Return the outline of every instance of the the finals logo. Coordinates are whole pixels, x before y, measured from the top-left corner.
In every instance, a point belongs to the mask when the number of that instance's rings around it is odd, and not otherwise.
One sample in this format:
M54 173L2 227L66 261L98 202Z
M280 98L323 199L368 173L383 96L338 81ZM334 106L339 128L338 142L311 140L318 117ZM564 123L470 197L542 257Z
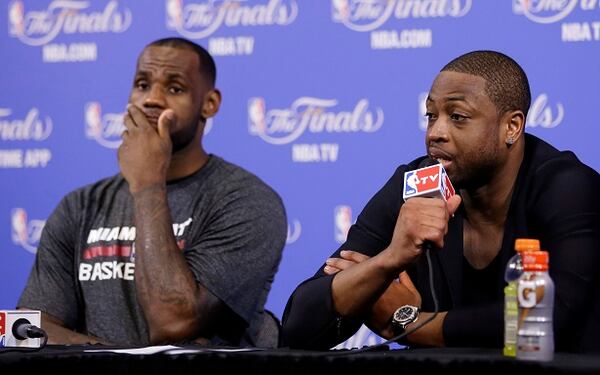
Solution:
M358 32L370 32L371 49L377 50L386 49L431 48L433 41L433 32L431 28L404 29L392 26L391 20L399 21L406 19L434 19L448 17L456 18L465 16L471 10L472 0L341 0L331 0L331 17L333 22L342 24L348 29ZM385 24L390 24L390 28L383 30ZM425 25L429 25L433 21L428 21Z
M298 5L296 0L256 0L252 1L240 0L208 0L200 1L166 0L166 24L167 28L174 30L184 37L191 39L201 39L208 38L206 45L209 52L214 56L252 55L254 50L255 38L249 31L253 28L268 26L287 26L294 22L298 14ZM225 28L239 30L245 30L245 35L213 36L220 30Z
M9 17L9 34L30 46L38 46L46 44L52 41L60 34L117 33L122 33L128 29L132 20L132 15L129 9L120 9L118 1L109 1L102 11L88 11L91 1L59 0L52 1L45 10L26 11L22 0L15 0L9 3L8 13Z

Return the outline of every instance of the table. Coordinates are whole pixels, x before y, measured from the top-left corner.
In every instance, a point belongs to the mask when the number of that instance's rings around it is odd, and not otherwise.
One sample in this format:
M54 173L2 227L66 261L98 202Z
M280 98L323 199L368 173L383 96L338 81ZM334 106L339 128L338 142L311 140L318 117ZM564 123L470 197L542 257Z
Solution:
M554 361L545 363L525 362L502 356L500 350L461 348L394 350L383 350L372 352L335 351L323 352L282 349L270 350L255 350L238 352L227 349L208 349L195 346L182 347L192 352L176 354L172 351L153 354L136 355L108 352L86 352L86 350L104 348L97 346L48 346L38 352L20 352L0 350L0 370L2 374L20 374L69 373L113 375L120 374L274 374L387 374L476 374L480 375L499 374L513 375L528 374L600 374L600 356L563 353L556 353Z

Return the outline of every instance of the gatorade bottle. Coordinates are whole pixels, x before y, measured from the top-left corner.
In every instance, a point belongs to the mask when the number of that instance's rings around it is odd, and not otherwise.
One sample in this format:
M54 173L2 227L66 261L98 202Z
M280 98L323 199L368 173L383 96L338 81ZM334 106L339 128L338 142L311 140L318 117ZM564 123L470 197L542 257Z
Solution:
M549 254L545 251L522 252L523 273L518 282L517 292L519 308L519 321L517 343L517 359L544 361L552 360L554 355L553 314L555 291L554 284L548 273L548 266Z
M508 284L504 289L505 302L504 305L504 345L503 354L506 356L516 357L516 351L517 336L518 322L517 282L523 271L521 257L521 253L525 251L540 251L540 242L536 239L517 239L515 243L515 249L517 253L509 260L505 273L505 280Z

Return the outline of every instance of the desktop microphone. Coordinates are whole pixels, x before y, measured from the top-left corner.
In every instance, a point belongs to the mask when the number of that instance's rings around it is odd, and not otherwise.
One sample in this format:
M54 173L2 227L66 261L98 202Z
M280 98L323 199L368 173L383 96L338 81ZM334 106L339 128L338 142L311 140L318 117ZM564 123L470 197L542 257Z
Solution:
M47 338L46 332L40 328L41 324L41 315L40 311L24 310L0 310L0 348L4 347L25 348L39 348L45 345Z

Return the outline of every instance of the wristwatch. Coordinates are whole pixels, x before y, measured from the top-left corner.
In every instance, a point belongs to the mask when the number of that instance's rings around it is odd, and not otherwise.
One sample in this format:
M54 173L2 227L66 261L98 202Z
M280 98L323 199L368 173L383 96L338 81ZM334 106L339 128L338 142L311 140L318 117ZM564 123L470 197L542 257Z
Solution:
M403 333L407 325L418 320L419 312L419 308L415 306L411 305L404 305L400 307L393 313L391 322L393 330L397 334Z

